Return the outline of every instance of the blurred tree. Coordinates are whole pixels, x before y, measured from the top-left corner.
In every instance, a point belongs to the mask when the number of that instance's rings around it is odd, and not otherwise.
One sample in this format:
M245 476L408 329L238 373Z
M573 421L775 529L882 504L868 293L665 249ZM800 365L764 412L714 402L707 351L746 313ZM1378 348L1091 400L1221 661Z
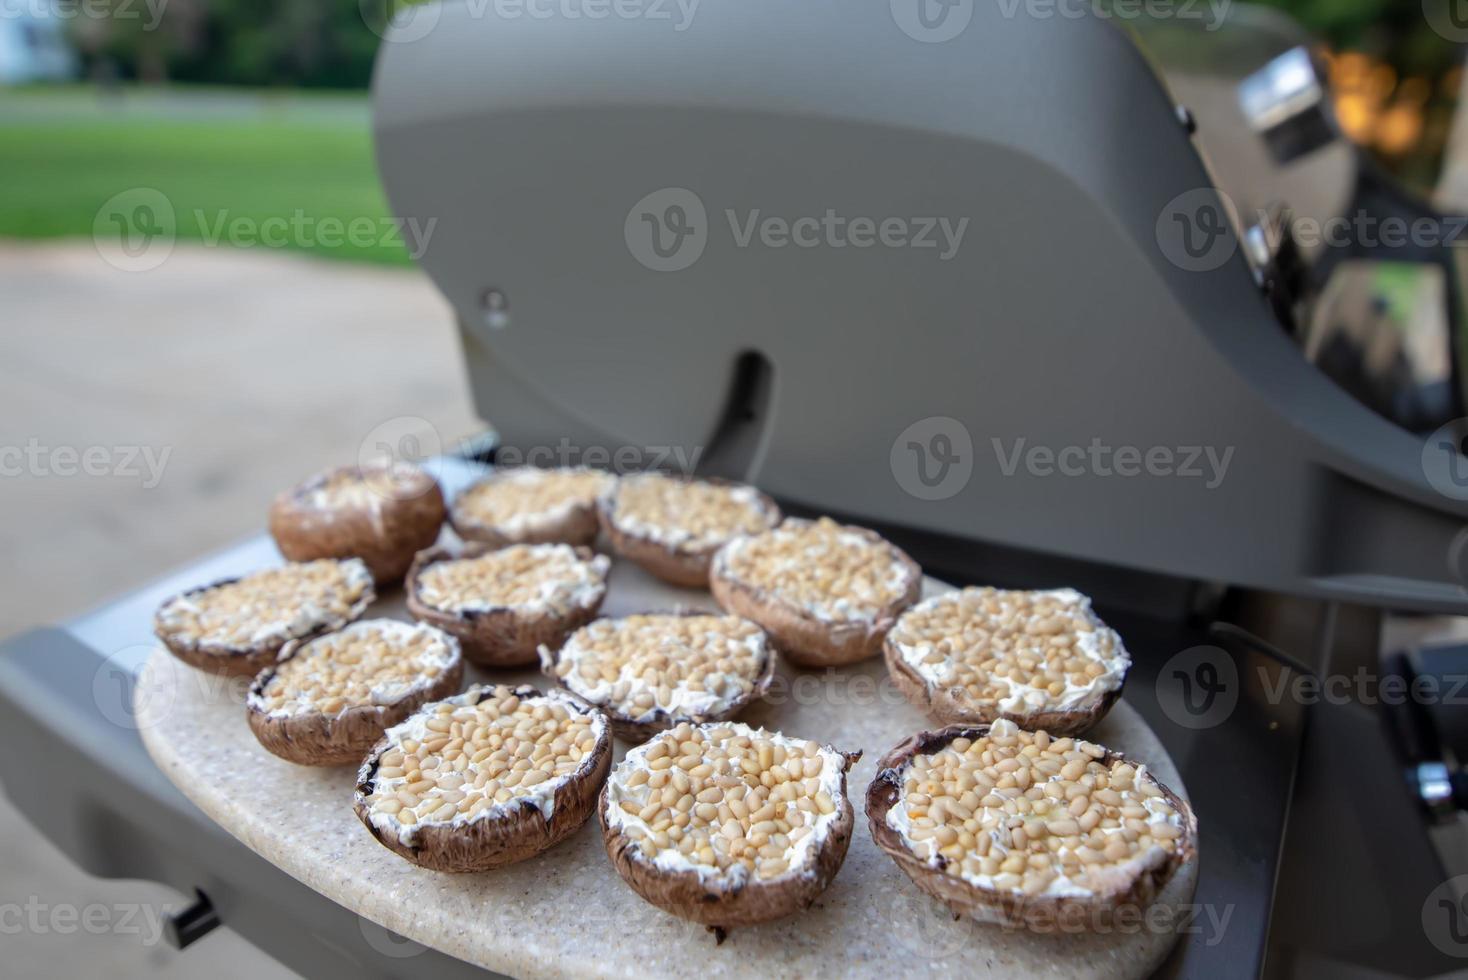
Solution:
M257 86L360 88L367 86L387 4L376 0L167 0L157 24L152 23L144 4L136 0L105 0L113 13L109 17L77 19L78 44L97 76L117 76L145 81L167 80Z

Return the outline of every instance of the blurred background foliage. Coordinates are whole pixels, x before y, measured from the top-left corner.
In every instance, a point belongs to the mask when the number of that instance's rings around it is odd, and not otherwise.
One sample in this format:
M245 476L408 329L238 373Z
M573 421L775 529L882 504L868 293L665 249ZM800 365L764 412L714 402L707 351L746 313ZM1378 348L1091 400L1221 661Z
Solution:
M155 29L146 15L76 18L73 33L88 77L102 82L116 79L303 88L366 88L380 35L391 14L394 0L162 0L162 14ZM100 0L118 12L140 13L146 5L139 0Z
M34 238L86 233L108 186L156 185L184 207L265 215L300 209L315 216L387 215L373 169L365 92L379 40L397 6L422 0L85 0L86 15L69 17L63 28L78 61L72 73L90 85L0 87L0 172L13 177L0 183L0 235ZM1412 187L1429 194L1444 172L1460 96L1464 48L1432 30L1430 18L1468 0L1255 0L1292 18L1314 39L1329 73L1338 116L1348 134ZM1201 7L1239 17L1260 12L1239 0L1186 0L1194 19ZM373 261L406 262L400 247L330 252ZM1227 52L1226 32L1191 38L1199 54ZM1091 2L1103 5L1121 0L1068 0L1068 11ZM1185 0L1146 0L1162 11ZM1208 75L1208 66L1189 56L1189 69ZM445 0L489 5L493 0ZM323 194L320 174L332 175Z
M159 30L148 30L148 17L77 18L75 32L91 77L262 86L359 88L367 84L379 35L394 9L407 0L163 0ZM1418 0L1256 0L1287 13L1334 51L1355 51L1386 62L1401 74L1442 74L1459 59L1459 51L1430 29ZM145 6L142 0L92 0L136 12ZM1429 3L1452 4L1460 0L1425 0Z
M162 5L162 19L155 31L144 17L78 18L73 29L87 76L94 80L165 81L262 87L359 89L367 86L379 36L396 6L414 0L151 0ZM1392 171L1419 185L1429 184L1440 168L1458 98L1462 51L1431 29L1421 0L1258 0L1294 18L1323 44L1343 125L1355 140L1374 151ZM99 0L136 11L149 0ZM1466 0L1424 0L1446 7ZM1235 0L1212 0L1232 7Z

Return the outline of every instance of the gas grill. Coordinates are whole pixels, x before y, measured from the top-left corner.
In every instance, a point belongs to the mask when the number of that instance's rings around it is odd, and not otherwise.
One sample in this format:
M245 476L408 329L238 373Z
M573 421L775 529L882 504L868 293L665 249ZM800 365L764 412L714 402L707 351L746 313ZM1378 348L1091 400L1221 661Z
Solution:
M1461 409L1451 390L1414 391L1412 422L1393 420L1305 356L1302 272L1315 257L1290 253L1228 202L1203 150L1249 139L1289 148L1278 167L1315 149L1361 163L1331 131L1327 106L1257 80L1235 118L1180 109L1181 79L1162 77L1124 30L1101 20L1004 15L1004 5L956 4L966 23L956 31L887 9L744 0L700 6L685 31L651 17L499 17L465 3L430 4L384 42L374 83L376 154L394 213L434 229L421 263L456 312L474 400L495 434L471 454L432 461L450 494L496 462L669 466L756 483L795 515L825 514L882 531L940 580L1024 588L1066 584L1089 593L1135 659L1124 695L1167 746L1200 814L1202 867L1195 901L1231 915L1224 933L1183 935L1159 976L1285 975L1304 958L1338 959L1421 977L1455 965L1425 925L1423 904L1458 868L1440 847L1465 795L1451 742L1458 716L1322 702L1287 692L1355 671L1452 674L1458 660L1425 647L1383 649L1383 622L1393 615L1468 611L1457 565L1468 494L1445 493L1422 429ZM195 902L171 921L170 939L184 947L222 922L303 975L461 975L479 971L431 949L404 960L387 936L272 866L199 813L151 763L134 728L131 693L159 601L184 588L280 561L264 534L202 560L93 613L9 640L0 652L0 782L43 779L48 792L11 794L38 829L92 874L161 880ZM1258 67L1305 69L1284 36L1234 24L1234 37L1268 36ZM1390 869L1371 858L1390 839Z

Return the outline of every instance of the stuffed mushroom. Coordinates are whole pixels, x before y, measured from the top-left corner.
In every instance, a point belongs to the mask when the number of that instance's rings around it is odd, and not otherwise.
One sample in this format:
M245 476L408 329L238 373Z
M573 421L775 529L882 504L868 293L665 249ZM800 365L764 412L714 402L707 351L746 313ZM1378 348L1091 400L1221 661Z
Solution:
M425 702L440 700L458 692L463 676L463 661L457 639L430 626L382 619L361 621L309 640L289 642L281 651L279 662L261 671L245 700L249 725L263 747L279 757L301 765L356 765L387 728L401 722Z
M616 619L599 619L570 635L559 649L540 648L543 670L566 688L607 713L617 736L638 743L682 722L697 723L730 719L765 693L773 676L775 652L768 636L757 624L734 616L695 612L642 614Z
M164 602L155 615L155 633L174 656L196 668L218 674L253 677L276 660L285 644L334 630L358 619L375 599L372 576L361 559L324 559L305 563L295 563L191 589Z
M418 554L405 582L410 614L459 638L469 661L487 667L523 666L535 663L540 645L558 646L567 634L593 620L605 596L609 558L565 544L512 545L502 548L482 544L469 546L460 554L440 548Z
M716 554L709 579L714 597L725 610L757 622L774 637L783 655L798 666L822 667L854 663L877 655L896 617L920 597L922 571L912 559L873 531L839 524L827 518L813 521L792 518L769 532L733 540Z
M293 561L356 557L364 560L378 585L400 582L417 552L436 543L445 519L444 497L435 479L421 468L403 461L366 467L343 467L318 474L276 497L269 512L269 529L282 555Z
M1120 908L1139 910L1150 904L1179 868L1196 856L1197 823L1190 806L1142 765L1093 743L1026 731L1004 719L991 725L957 726L915 735L885 755L865 797L868 822L874 840L922 890L948 905L955 915L1039 932L1103 929Z
M970 588L926 599L900 616L883 642L890 675L909 700L940 724L989 723L1004 717L1029 730L1045 730L1054 736L1081 734L1100 721L1119 697L1131 662L1120 636L1096 616L1087 597L1071 589L1031 592Z
M819 743L728 721L697 726L681 724L632 750L608 778L598 809L607 851L620 877L645 900L672 914L720 931L774 920L808 908L825 891L844 861L853 830L853 812L846 793L846 774L861 753L845 753Z
M772 499L751 486L721 480L684 478L652 472L625 477L601 503L601 522L615 553L636 563L660 579L681 587L708 588L711 558L720 547L738 536L762 532L778 524L782 515Z
M544 694L531 687L474 687L458 696L427 705L390 730L371 749L359 771L354 810L366 828L384 846L409 861L432 870L454 873L487 871L540 854L580 828L590 816L611 764L611 730L600 712L561 690Z

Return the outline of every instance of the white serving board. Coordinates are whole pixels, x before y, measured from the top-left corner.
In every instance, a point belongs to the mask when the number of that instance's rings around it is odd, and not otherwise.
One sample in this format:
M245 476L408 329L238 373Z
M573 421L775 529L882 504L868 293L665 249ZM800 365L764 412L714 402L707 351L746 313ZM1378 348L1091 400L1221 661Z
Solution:
M1167 954L1196 885L1197 861L1184 867L1159 897L1160 913L1134 928L1099 934L1037 936L953 919L943 906L922 894L872 842L862 804L878 758L909 734L934 726L889 683L881 658L841 670L797 672L782 663L769 701L748 708L740 720L865 753L848 778L857 824L846 862L825 895L807 913L764 926L732 931L721 945L701 926L675 918L643 902L618 877L606 855L595 817L571 838L536 858L494 872L454 876L422 870L391 853L369 836L351 810L355 768L319 769L297 767L268 754L251 736L242 707L248 680L218 678L195 671L158 648L139 673L135 712L146 747L156 763L189 799L233 836L295 878L362 917L364 931L393 942L380 928L499 973L520 977L892 977L914 972L935 976L1092 978L1118 980L1148 976ZM668 588L626 562L616 562L603 615L677 608L716 608L708 593ZM1146 762L1162 781L1186 797L1176 769L1150 729L1122 699L1089 738ZM533 670L490 673L471 667L467 681L550 684ZM407 618L399 594L380 600L367 615ZM392 947L394 955L412 954L412 944ZM929 579L927 594L948 588ZM628 746L617 743L617 761Z

